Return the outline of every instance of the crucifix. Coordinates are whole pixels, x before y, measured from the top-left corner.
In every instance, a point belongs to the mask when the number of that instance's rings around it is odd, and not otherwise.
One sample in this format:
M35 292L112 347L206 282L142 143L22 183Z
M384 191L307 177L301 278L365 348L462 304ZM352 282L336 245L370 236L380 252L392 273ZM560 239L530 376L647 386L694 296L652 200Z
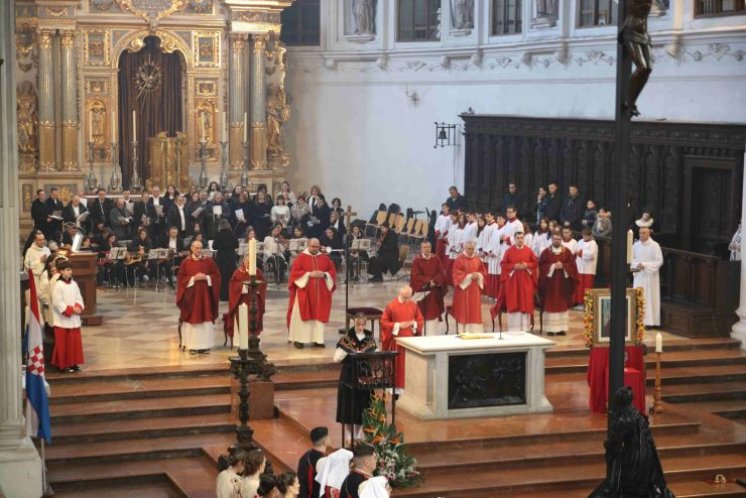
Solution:
M345 225L347 230L350 231L351 225L351 221L353 216L357 216L357 213L352 211L352 207L348 204L347 209L344 213L345 221Z

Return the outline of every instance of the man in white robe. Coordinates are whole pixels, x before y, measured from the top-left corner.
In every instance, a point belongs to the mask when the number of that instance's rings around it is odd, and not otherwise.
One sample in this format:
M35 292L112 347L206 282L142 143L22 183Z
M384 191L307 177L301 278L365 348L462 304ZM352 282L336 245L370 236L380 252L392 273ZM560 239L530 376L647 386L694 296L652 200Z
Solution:
M645 309L644 326L649 327L660 327L660 282L659 269L664 263L660 245L651 238L650 228L642 227L639 233L640 238L633 246L631 267L634 272L633 287L643 289L643 293Z

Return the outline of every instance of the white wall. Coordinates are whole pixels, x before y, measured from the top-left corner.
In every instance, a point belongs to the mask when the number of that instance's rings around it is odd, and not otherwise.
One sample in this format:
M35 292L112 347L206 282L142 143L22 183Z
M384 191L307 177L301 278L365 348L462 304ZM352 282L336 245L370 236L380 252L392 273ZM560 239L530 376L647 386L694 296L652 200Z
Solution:
M394 41L395 1L378 1L378 34L373 41L360 45L347 42L342 34L337 1L322 2L322 46L289 48L288 90L293 100L293 113L286 130L286 146L292 157L290 176L296 190L307 190L312 183L319 183L328 196L339 195L367 218L380 202L396 202L415 209L436 208L445 198L448 185L463 185L463 148L434 149L434 121L461 124L459 114L471 107L479 114L508 114L540 117L613 118L616 56L615 27L574 28L575 1L563 2L565 9L557 27L506 37L489 37L486 2L477 2L477 26L468 37L451 37L448 33L448 12L443 13L442 42L401 44ZM645 120L746 123L746 15L704 20L691 19L692 2L672 1L672 11L651 21L655 60L654 73L638 102ZM530 2L526 1L524 19L530 19ZM407 94L417 93L418 102L412 102Z

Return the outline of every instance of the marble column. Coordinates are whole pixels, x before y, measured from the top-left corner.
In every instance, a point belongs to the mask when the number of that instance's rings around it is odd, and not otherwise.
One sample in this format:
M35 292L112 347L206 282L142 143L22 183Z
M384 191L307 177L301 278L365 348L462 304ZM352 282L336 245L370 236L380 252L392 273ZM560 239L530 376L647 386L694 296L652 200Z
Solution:
M262 170L267 168L267 140L266 107L265 57L266 35L251 35L250 77L250 145L251 157L250 161L251 169Z
M77 89L77 78L75 48L76 32L72 30L62 31L60 40L61 56L61 105L62 147L62 169L66 171L79 171L78 156L78 133L79 127Z
M56 144L55 99L53 57L52 47L54 34L52 30L42 29L38 33L39 60L38 65L38 126L39 170L44 171L54 171L56 167L55 152Z
M21 498L36 498L42 495L41 462L38 454L30 439L25 434L25 424L22 410L23 402L21 383L21 315L19 269L21 265L20 249L18 244L20 207L15 126L1 126L0 131L0 238L4 264L0 266L0 356L0 485L5 496ZM2 123L16 123L15 36L14 6L12 2L0 2L0 58L4 61L0 66L0 119Z
M232 33L229 36L230 42L229 89L229 163L231 170L241 170L243 162L244 116L246 107L245 103L246 83L245 71L246 49L246 34Z
M742 256L740 276L740 302L739 307L736 311L739 319L733 326L731 334L733 338L741 341L741 349L746 349L746 265L743 259L745 253L743 243L741 255ZM741 228L746 227L746 195L742 195ZM746 175L743 175L743 185L746 189ZM746 153L743 157L746 165Z

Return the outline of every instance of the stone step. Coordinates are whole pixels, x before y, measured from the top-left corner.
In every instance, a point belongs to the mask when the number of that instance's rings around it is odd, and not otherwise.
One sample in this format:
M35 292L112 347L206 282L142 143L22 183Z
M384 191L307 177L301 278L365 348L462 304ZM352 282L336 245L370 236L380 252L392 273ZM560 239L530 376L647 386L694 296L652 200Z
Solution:
M699 384L704 384L737 381L746 381L746 364L737 364L735 365L707 365L695 367L681 367L677 366L664 368L661 368L661 381L663 386L698 383ZM647 374L647 386L654 386L655 376L655 368L648 368L646 372Z
M228 433L223 434L202 434L182 436L151 438L136 438L118 441L102 441L83 444L56 444L46 447L46 460L49 470L64 467L138 460L147 460L186 457L197 457L202 455L202 447L212 445L227 446L235 442L235 435Z
M746 400L746 381L730 381L732 382L686 384L669 386L663 390L663 400L669 403L687 403L724 400Z
M518 491L546 491L562 489L570 486L575 488L584 487L587 494L604 478L606 469L603 459L583 465L577 465L573 458L566 458L559 463L545 466L529 465L519 468L494 468L470 471L466 480L460 468L454 472L445 469L428 477L423 484L417 487L397 490L396 497L427 497L440 496L445 498L471 496L499 496L512 496ZM746 454L736 452L709 456L705 459L698 455L688 455L662 459L662 464L668 481L672 484L680 480L712 479L714 475L721 473L733 476L742 474L746 469ZM566 496L559 493L555 496Z
M203 415L230 412L230 394L214 394L201 396L177 396L162 398L91 402L83 404L70 404L52 405L51 410L52 426L61 423L87 423L103 421L126 420L159 417L176 417L186 415Z
M147 377L137 379L129 378L100 379L92 380L79 385L68 383L57 385L51 382L52 394L49 404L56 405L71 403L82 403L131 399L161 398L187 395L198 396L229 393L231 375L226 371L215 374L203 374L193 377L167 377L162 379ZM276 391L333 387L337 385L340 373L331 369L312 372L280 372L273 377Z
M95 421L87 423L61 423L54 426L54 445L79 444L101 441L107 441L126 440L138 438L151 438L221 433L233 433L235 426L235 421L228 412L222 413L195 415L184 415L165 417L145 418L126 420Z
M697 408L732 420L746 419L746 403L741 399L732 399L728 400L723 400L707 402L701 402L697 403Z
M136 483L132 483L130 477L119 480L114 480L104 483L87 483L85 489L70 485L62 485L62 489L54 489L56 498L98 498L102 497L111 498L183 498L187 497L166 475L139 478Z

